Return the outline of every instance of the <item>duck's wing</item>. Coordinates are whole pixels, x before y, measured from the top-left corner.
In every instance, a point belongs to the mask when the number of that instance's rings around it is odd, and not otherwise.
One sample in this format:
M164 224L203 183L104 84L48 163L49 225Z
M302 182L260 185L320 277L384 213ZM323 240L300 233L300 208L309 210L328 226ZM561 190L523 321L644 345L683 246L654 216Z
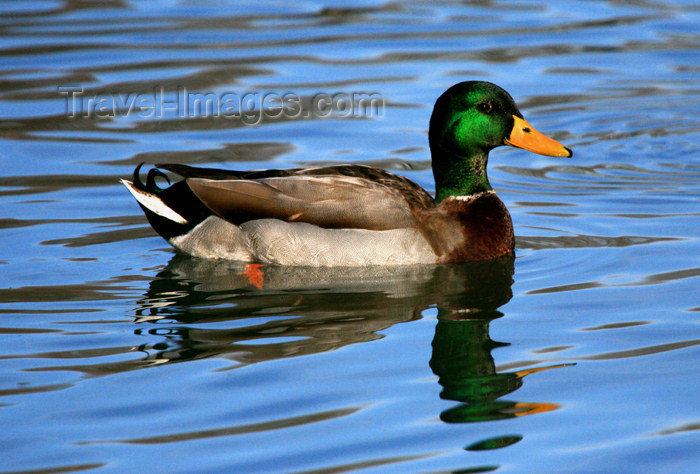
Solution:
M416 227L415 215L417 210L433 207L435 203L428 193L408 179L376 168L354 165L340 165L335 167L241 172L230 172L208 169L163 167L186 177L186 181L193 193L214 213L235 224L262 218L276 218L291 222L305 222L325 228L357 228L373 230L383 230Z
M181 164L157 164L155 168L163 169L179 175L184 178L199 178L217 180L246 179L255 179L267 177L281 177L294 175L304 170L300 168L294 169L282 169L241 171L202 167L197 167Z

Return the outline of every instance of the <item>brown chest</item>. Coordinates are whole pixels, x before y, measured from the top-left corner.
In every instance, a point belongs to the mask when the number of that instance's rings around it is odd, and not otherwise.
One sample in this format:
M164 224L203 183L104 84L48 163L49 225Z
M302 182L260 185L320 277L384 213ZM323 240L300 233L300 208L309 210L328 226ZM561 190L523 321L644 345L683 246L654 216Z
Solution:
M512 253L514 248L514 237L512 221L508 210L495 193L487 192L469 198L451 197L444 200L437 206L432 217L423 221L424 234L438 256L438 263L453 263L490 260Z

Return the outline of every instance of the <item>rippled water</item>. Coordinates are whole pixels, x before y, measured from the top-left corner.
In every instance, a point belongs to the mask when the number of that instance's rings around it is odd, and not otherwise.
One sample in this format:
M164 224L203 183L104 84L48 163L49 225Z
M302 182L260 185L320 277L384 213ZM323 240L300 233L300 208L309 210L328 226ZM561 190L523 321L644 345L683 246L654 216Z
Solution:
M97 2L91 1L9 1L0 5L0 369L0 468L4 471L319 472L695 472L700 461L699 344L700 93L700 9L693 1L349 2ZM490 181L512 213L518 240L516 260L482 265L367 270L268 268L262 291L247 284L238 265L177 256L153 231L118 179L128 177L137 163L177 162L246 169L346 162L367 163L398 171L433 191L426 132L433 101L451 84L468 79L487 79L509 90L532 125L575 149L573 160L541 157L508 148L491 153ZM176 102L183 89L215 94L291 93L300 99L299 116L263 117L255 127L242 117L191 116L175 109L129 111L129 100L138 95ZM312 111L314 97L358 92L379 94L385 104L374 115L320 117ZM121 107L92 103L92 112L70 118L69 93L80 88L83 98L120 98Z

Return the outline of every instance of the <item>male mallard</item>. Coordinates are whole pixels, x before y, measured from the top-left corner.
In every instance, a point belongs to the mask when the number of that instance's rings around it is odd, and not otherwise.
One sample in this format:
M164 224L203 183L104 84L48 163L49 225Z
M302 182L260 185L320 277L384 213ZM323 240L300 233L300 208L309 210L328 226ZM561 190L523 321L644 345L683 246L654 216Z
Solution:
M174 247L194 256L286 265L334 266L425 264L489 260L512 253L514 249L513 227L509 212L490 186L486 171L490 149L505 144L549 156L572 157L572 150L538 132L524 120L511 96L498 86L487 82L469 81L451 86L436 102L430 121L429 138L436 189L435 199L411 180L384 170L360 165L345 165L281 170L231 171L169 164L156 166L182 176L182 180L165 189L156 187L155 177L165 175L157 169L150 170L145 184L139 178L140 165L136 168L132 182L122 180L141 206L154 229Z

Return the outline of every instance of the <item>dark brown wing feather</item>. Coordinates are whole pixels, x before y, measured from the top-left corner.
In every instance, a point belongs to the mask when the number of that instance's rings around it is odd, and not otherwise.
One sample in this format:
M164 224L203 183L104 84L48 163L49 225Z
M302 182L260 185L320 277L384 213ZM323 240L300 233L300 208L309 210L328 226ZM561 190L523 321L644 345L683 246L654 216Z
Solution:
M399 190L367 179L342 176L310 176L298 174L293 176L265 178L254 180L248 179L218 180L191 178L187 180L189 187L201 201L216 214L234 223L238 223L257 218L276 218L288 221L311 223L325 228L359 228L375 230L382 230L411 227L416 225L412 208L405 197Z
M218 180L241 179L256 179L268 177L274 177L291 176L297 174L301 169L258 170L250 171L243 171L216 169L217 168L196 167L180 164L157 164L156 167L170 171L179 175L185 178L201 178Z
M195 167L179 164L158 164L157 167L177 174L185 178L201 178L217 180L245 179L250 180L258 180L266 178L297 176L344 176L364 179L393 189L401 193L411 207L420 208L430 208L434 206L434 200L425 190L409 179L392 173L385 170L368 166L347 164L323 167L242 171L227 170L199 167Z
M416 212L435 207L434 200L426 191L412 181L384 170L362 165L340 165L324 167L267 170L237 171L195 167L177 164L163 164L158 167L180 175L185 178L192 192L214 213L236 224L250 220L268 217L298 222L306 222L328 228L359 228L379 230L414 227Z

